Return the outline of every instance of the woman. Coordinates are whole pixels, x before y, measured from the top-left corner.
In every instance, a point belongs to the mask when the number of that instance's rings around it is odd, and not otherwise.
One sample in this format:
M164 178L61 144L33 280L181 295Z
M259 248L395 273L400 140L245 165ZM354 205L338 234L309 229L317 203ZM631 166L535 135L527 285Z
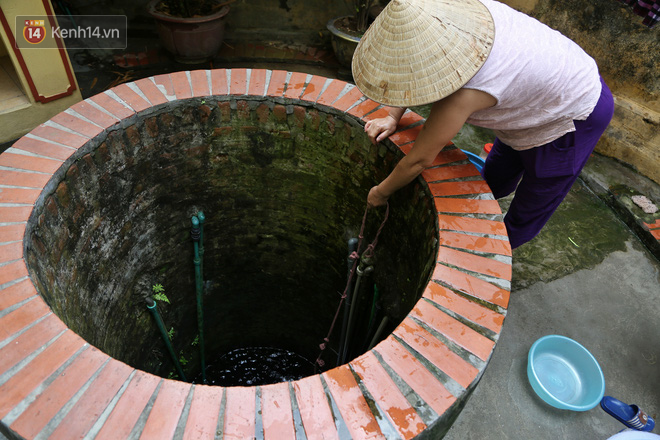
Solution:
M571 40L536 20L494 0L391 0L362 38L353 58L353 75L359 89L371 99L393 107L387 117L369 121L364 129L374 144L393 134L406 107L432 103L431 111L409 154L402 159L388 177L370 190L367 200L371 207L384 205L393 193L416 178L466 123L492 129L497 136L484 167L483 176L497 199L516 191L504 220L512 248L516 248L537 235L569 191L612 117L613 101L611 93L600 77L595 61Z

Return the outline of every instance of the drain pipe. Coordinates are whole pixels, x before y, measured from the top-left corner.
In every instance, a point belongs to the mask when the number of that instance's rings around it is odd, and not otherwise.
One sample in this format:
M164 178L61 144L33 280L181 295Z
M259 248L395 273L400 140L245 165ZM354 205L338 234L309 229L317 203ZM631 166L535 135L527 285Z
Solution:
M371 350L376 344L378 341L385 327L388 322L388 318L386 315L382 320L368 347L367 351Z
M156 303L150 296L145 299L147 307L151 313L155 321L168 350L179 376L183 382L187 382L187 380L177 357L175 353L161 317L157 309Z
M200 267L200 276L203 284L204 277L203 275L204 249L204 230L205 216L203 212L199 210L197 217L199 221L200 231L199 247Z
M194 248L195 285L197 308L197 316L199 337L200 355L200 360L202 372L202 380L205 385L207 383L206 376L205 351L204 334L203 303L203 288L201 262L199 245L201 236L200 222L197 216L192 216L192 223L191 236L193 240Z
M342 363L345 363L348 355L348 346L352 335L352 331L355 324L356 315L355 311L357 307L356 305L359 298L360 286L363 276L368 275L374 270L371 258L362 256L360 263L356 270L357 274L357 278L355 286L353 290L353 300L350 308L347 332L346 337L346 341L344 346Z
M338 349L337 366L338 366L344 363L344 356L343 354L346 343L346 335L349 319L349 310L352 299L351 289L349 285L344 306L344 311L340 339L340 345ZM355 260L353 253L357 251L358 239L356 238L352 238L348 240L347 276L346 278L350 280L351 273Z

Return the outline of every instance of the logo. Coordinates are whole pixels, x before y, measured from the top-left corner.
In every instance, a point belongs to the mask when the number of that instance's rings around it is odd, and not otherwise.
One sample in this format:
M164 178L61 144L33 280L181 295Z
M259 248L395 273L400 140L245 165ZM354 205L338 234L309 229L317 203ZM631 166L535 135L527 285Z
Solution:
M33 44L38 44L42 42L46 37L45 20L25 20L24 23L23 34L24 38L28 43Z

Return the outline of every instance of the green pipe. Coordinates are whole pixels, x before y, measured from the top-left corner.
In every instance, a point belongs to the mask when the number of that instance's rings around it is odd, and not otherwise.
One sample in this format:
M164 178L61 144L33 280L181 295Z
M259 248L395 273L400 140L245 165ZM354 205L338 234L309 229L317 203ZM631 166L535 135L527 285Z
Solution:
M193 239L194 249L195 284L196 291L197 313L200 353L200 361L202 372L202 380L205 385L207 383L206 376L205 351L204 334L203 303L203 286L201 270L201 262L199 249L200 233L200 223L198 217L194 216L192 218L192 226L191 235Z
M157 309L156 303L151 297L147 297L145 301L146 301L147 307L151 313L155 320L158 328L165 343L169 353L174 363L179 376L183 382L187 380L178 359L175 353L161 317Z
M388 317L386 315L382 320L367 350L371 350L379 340L380 336L384 329L388 321Z
M199 245L200 265L200 271L202 283L204 279L203 273L204 259L204 230L205 216L203 212L199 210L197 217L199 221L200 233Z
M379 293L378 289L376 285L374 285L374 289L372 303L371 311L364 342L363 341L363 346L366 352L367 348L376 324L376 316L381 309L379 301Z

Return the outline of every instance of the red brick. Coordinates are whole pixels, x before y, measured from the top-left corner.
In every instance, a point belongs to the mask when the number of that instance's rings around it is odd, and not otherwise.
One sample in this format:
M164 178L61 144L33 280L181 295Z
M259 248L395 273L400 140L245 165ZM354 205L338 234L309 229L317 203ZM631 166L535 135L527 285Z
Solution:
M266 80L267 74L266 70L262 69L252 69L251 71L249 87L248 92L249 95L258 96L264 96L266 91L265 89L266 85Z
M124 105L111 97L105 92L100 94L99 94L89 98L96 103L101 107L119 119L124 119L130 117L136 113L130 108Z
M13 144L11 148L16 148L25 151L56 159L63 161L69 158L69 157L76 151L70 148L27 137L22 137Z
M137 370L131 381L119 399L103 426L95 438L95 440L112 440L129 438L130 433L137 422L143 410L146 406L161 380L160 378Z
M154 83L151 79L146 78L136 81L135 80L135 84L149 101L153 106L166 103L169 101L166 97Z
M0 223L26 222L31 214L33 207L29 206L16 206L8 207L0 206Z
M32 130L29 134L67 146L71 148L76 149L85 144L89 139L79 135L61 130L56 128L44 125L40 125Z
M508 291L488 282L462 272L462 271L454 269L438 264L433 272L432 279L441 281L459 290L472 296L502 307L507 307L509 299L509 291Z
M286 122L287 117L286 108L285 106L278 104L276 104L273 109L272 112L274 116L276 121L282 123Z
M430 407L439 415L444 414L447 410L457 399L410 353L402 346L392 338L387 338L376 346L375 349L381 356L387 365L393 369L425 402Z
M223 433L226 440L235 440L250 439L255 437L256 425L255 415L256 413L256 388L252 387L232 387L226 389L226 401Z
M135 112L139 112L145 110L151 106L149 102L148 102L126 84L122 84L118 86L111 89L114 93L131 107Z
M423 126L418 126L411 128L393 134L388 138L393 142L399 146L410 143L415 141L421 130Z
M310 440L339 440L334 422L332 413L319 376L312 376L293 382L293 386L295 393L306 437Z
M406 111L400 120L398 125L403 128L408 127L408 126L419 122L423 120L421 116L416 113L411 111Z
M52 176L48 174L43 174L18 171L0 170L0 185L21 186L31 188L43 188Z
M69 440L84 437L95 424L99 416L106 408L129 377L133 368L111 358L73 407L59 424L49 437L49 440Z
M459 161L466 160L467 156L460 150L455 148L445 148L438 154L436 158L432 164L434 166L443 165ZM451 142L447 145L452 145ZM490 190L486 191L490 193Z
M268 96L279 97L283 96L285 88L285 84L286 80L287 72L280 70L273 70L270 78L267 93Z
M476 378L479 373L478 369L466 361L440 341L429 332L410 318L406 318L397 328L394 333L411 347L418 352L439 369L445 373L463 387L467 389Z
M496 343L479 333L425 301L419 301L409 315L418 319L433 329L437 331L458 345L469 351L485 361L488 359Z
M352 438L385 438L381 431L379 426L355 380L353 375L346 364L328 371L322 374L338 408Z
M10 427L25 438L34 438L55 415L93 375L108 357L94 347L90 347L77 356L69 366L42 392L38 395L36 399Z
M484 180L474 180L476 181L452 182L429 183L429 188L434 196L464 195L471 194L489 193L490 189Z
M38 294L29 278L0 290L0 310L3 310Z
M361 118L378 107L380 104L376 102L366 98L366 100L354 107L346 112L356 117Z
M103 128L70 114L65 112L61 112L50 119L52 121L61 125L71 130L81 134L89 138L92 138L99 134L103 131Z
M227 73L226 69L211 70L211 75L212 95L227 95L228 93Z
M660 219L656 219L654 223L648 224L650 223L643 223L650 229L659 229L660 227Z
M656 229L654 230L650 230L651 235L657 240L660 240L660 229Z
M298 72L291 73L291 77L284 95L286 98L297 99L301 96L305 85L307 74Z
M248 85L247 82L247 69L232 69L230 77L230 95L243 95L247 94Z
M480 174L473 165L469 164L464 165L458 165L430 168L423 171L422 176L427 182L455 179L460 178L481 176Z
M404 439L412 439L424 431L427 427L415 410L399 390L394 382L376 358L371 352L367 352L357 360L353 361L351 365L371 394L397 431L400 437Z
M385 108L380 108L373 112L374 113L365 114L362 118L365 122L376 119L382 118L388 116L389 112L388 107L383 107Z
M499 221L449 215L442 215L438 215L439 228L457 231L469 232L507 236L506 229L503 222Z
M28 276L27 268L23 260L21 260L1 266L0 267L0 285L23 277Z
M34 204L41 193L41 190L37 189L8 188L0 188L0 203L11 203L30 204L30 205Z
M288 382L282 382L277 384L261 386L261 398L262 418L265 440L293 439L296 438Z
M183 440L196 440L207 439L211 440L215 438L218 420L223 394L223 389L219 387L215 387L200 385L195 385L193 396L183 436Z
M103 128L108 128L118 123L119 119L100 110L91 104L86 100L74 104L71 108L72 110L93 122Z
M318 103L330 106L337 98L339 94L343 91L347 84L346 82L335 79L331 81L327 88L324 90L317 100Z
M430 282L427 286L424 293L424 297L469 320L497 333L501 331L504 321L504 315L498 313L466 298L454 292L449 289L434 282Z
M499 203L495 200L470 199L454 198L436 197L434 200L437 211L444 213L459 213L502 214Z
M307 101L315 102L320 94L326 81L326 78L318 76L313 76L310 81L307 85L300 99Z
M44 319L28 329L17 337L9 344L0 349L0 375L6 372L37 350L42 347L49 341L59 334L64 330L60 322L53 314Z
M207 70L196 70L190 72L192 92L192 95L196 97L201 97L210 96L209 82L207 76Z
M25 229L25 225L21 224L14 224L16 225L0 226L0 243L7 243L22 240L24 235Z
M4 245L0 245L0 263L4 263L20 259L23 257L23 245L22 241L17 242ZM2 212L0 209L0 213Z
M158 87L160 91L164 89L164 93L169 96L174 96L175 94L174 87L172 83L172 78L170 74L161 74L153 77L153 81Z
M58 369L84 345L84 341L72 332L67 331L38 355L27 365L0 387L0 395L2 395L2 399L0 399L0 418L4 418L11 410Z
M140 437L142 439L160 439L173 438L175 430L184 407L191 385L187 383L170 380L165 380L162 384Z
M341 111L345 111L352 106L364 96L357 87L352 88L345 94L334 103L333 107Z
M52 312L41 298L34 298L13 311L0 318L0 341L4 340L29 326L42 317Z
M476 236L453 232L445 231L441 231L439 234L439 244L441 245L470 250L496 254L500 255L511 256L511 248L508 240L501 240L492 238Z
M438 255L438 262L454 266L474 272L480 273L502 279L507 280L511 280L512 271L511 264L509 264L485 257L452 249L447 247L440 247Z
M173 91L177 99L187 99L192 97L192 91L190 81L185 71L181 71L170 74Z
M0 156L0 166L31 171L35 171L52 174L62 165L62 161L30 156L8 152L4 151Z

